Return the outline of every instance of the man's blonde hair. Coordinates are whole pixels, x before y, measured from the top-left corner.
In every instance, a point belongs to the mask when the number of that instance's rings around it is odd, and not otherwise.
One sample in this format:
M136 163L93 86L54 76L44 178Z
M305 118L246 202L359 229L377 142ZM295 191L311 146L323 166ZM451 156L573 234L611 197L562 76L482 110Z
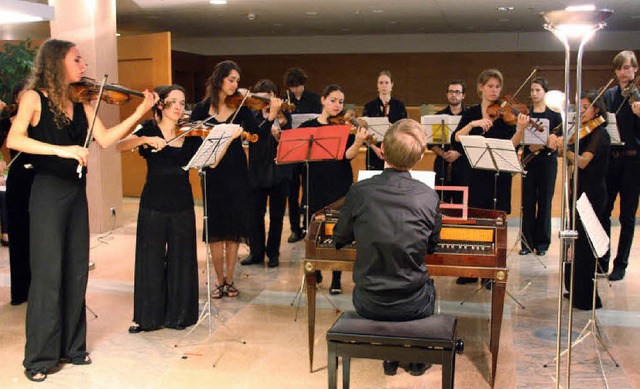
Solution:
M385 161L392 167L402 171L407 171L414 167L421 159L427 147L427 140L426 135L421 125L413 119L403 119L393 124L390 129L386 132L383 142Z

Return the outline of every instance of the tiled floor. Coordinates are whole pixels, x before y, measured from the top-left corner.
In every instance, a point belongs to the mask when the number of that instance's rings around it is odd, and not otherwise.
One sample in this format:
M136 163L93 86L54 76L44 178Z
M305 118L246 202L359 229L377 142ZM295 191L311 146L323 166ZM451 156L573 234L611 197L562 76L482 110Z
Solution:
M297 321L293 321L296 309L291 303L301 284L303 243L287 244L288 228L284 232L280 267L273 269L257 266L237 267L236 283L241 291L239 298L224 298L213 303L214 318L211 335L207 319L191 333L168 330L132 335L127 333L132 314L134 253L137 200L125 200L124 226L104 237L92 236L91 260L97 265L90 275L87 304L98 317L89 316L88 347L94 362L91 366L66 365L41 384L30 383L23 375L24 319L26 305L9 306L8 249L0 248L0 388L52 387L56 388L323 388L327 386L325 333L338 315L321 295L318 301L314 372L309 373L306 312L303 297ZM512 255L508 261L510 276L507 289L525 308L507 296L495 388L531 388L554 387L558 281L558 241L554 242L542 264L531 256ZM640 265L638 261L640 238L636 238L626 279L608 286L602 278L599 289L605 306L596 313L604 341L621 366L616 368L607 355L603 354L603 366L611 388L640 388L640 360L635 342L640 340ZM477 285L456 286L451 278L437 278L438 311L459 316L459 334L465 338L465 353L457 358L455 385L460 388L488 388L490 371L488 342L489 293L483 290L474 295ZM352 388L440 388L440 368L436 366L421 377L413 377L403 371L393 378L383 375L380 361L358 359L352 362ZM593 341L590 336L572 351L571 386L577 388L605 388ZM352 284L349 272L343 276L344 294L332 298L340 309L350 309ZM199 244L201 307L206 303L204 244ZM573 337L577 336L590 317L590 312L575 311ZM510 248L517 237L517 223L512 221L509 236ZM561 381L564 387L567 366L563 362ZM241 258L247 254L247 247L241 247ZM614 226L614 242L620 230Z

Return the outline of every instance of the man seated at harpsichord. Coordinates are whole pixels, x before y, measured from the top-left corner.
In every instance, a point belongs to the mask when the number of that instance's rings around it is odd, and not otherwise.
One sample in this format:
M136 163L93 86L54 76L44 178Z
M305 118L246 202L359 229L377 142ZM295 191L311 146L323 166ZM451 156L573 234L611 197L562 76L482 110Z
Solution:
M334 238L337 249L356 241L357 251L353 271L354 288L353 303L358 314L367 319L385 321L404 321L420 319L434 314L435 290L425 264L425 258L436 246L443 220L439 211L439 198L436 192L423 183L412 178L408 171L420 161L427 146L426 137L419 123L408 118L397 122L387 131L382 146L385 158L385 169L381 174L354 184L348 192L334 231ZM421 375L430 365L412 362L407 370L413 375ZM384 361L385 375L396 375L398 362Z

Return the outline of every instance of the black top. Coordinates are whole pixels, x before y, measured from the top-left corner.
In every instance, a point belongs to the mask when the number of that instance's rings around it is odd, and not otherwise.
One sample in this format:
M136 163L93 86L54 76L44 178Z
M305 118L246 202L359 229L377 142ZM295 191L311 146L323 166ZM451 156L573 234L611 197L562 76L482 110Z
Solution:
M640 151L640 117L634 114L628 101L628 99L624 101L619 85L609 89L604 93L603 98L608 112L614 113L619 109L618 113L616 115L617 126L621 136L621 140L624 144L624 149L632 149Z
M206 192L209 239L213 241L229 240L234 241L244 241L248 236L250 200L250 192L247 160L240 136L232 141L223 157L215 168L206 168ZM233 123L240 125L244 131L258 134L260 139L270 137L270 129L273 122L265 120L259 125L251 110L246 107L241 107ZM210 100L206 100L195 105L191 115L191 120L202 120L209 117ZM215 125L221 123L214 118L208 122ZM230 123L234 115L231 115L224 123Z
M158 152L152 152L152 148L139 147L139 154L147 161L147 175L140 201L140 208L163 212L178 212L193 208L194 204L191 186L189 180L189 172L182 169L196 152L202 141L200 137L185 137L182 147L174 147L170 144ZM161 130L154 120L149 119L142 123L142 128L133 134L140 137L144 136L164 138Z
M320 95L308 90L305 88L299 100L297 100L294 94L290 92L289 95L291 102L295 105L296 109L292 112L293 114L314 113L321 113L323 108L321 102ZM287 94L283 95L283 100L287 100Z
M607 195L606 179L608 167L610 150L610 138L603 124L595 129L588 135L579 140L579 150L581 155L587 152L593 153L593 158L585 169L579 169L578 174L578 199L582 193L586 193L598 217L606 205Z
M435 298L425 263L425 256L432 251L438 241L442 223L439 211L439 199L436 192L424 184L412 178L409 173L387 168L381 174L354 184L348 192L333 234L337 249L355 240L357 244L356 259L353 269L353 278L355 285L353 293L353 303L356 310L361 316L377 320L411 320L428 316L428 302Z
M529 107L530 112L529 114L530 118L543 127L549 130L549 134L552 134L554 129L562 124L562 118L560 113L553 111L546 106L544 112L534 112L533 107ZM546 147L526 166L530 167L535 166L536 162L546 159L557 159L557 151ZM524 148L522 157L524 158L532 152L530 150L527 144ZM537 133L537 131L531 127L527 127L524 131L532 131ZM561 128L555 135L561 135L562 133Z
M320 161L309 162L309 213L312 214L324 207L345 196L353 182L353 174L350 161L344 156L342 160ZM302 123L300 127L319 127L326 126L329 124L321 124L317 118ZM346 147L347 150L354 143L355 139L355 135L349 135Z
M292 169L290 164L278 165L275 162L277 154L278 141L272 135L270 130L268 135L261 137L254 143L249 143L249 179L252 187L257 187L266 188L274 186L285 180L290 180L292 176ZM261 111L255 111L256 121L259 122L266 120ZM289 126L290 120L290 116L287 123Z
M41 107L41 113L39 123L34 127L29 124L28 131L29 137L42 142L57 145L67 146L72 145L83 146L88 129L88 123L84 108L82 103L73 103L73 117L71 122L62 128L58 128L55 124L53 118L54 115L49 106L49 99L40 91L36 90L40 97ZM86 173L79 178L77 172L78 161L74 159L63 158L53 155L31 155L30 158L36 172L74 181L85 181Z
M373 100L365 104L363 112L363 116L370 117L382 117L387 116L390 123L394 123L399 120L407 118L407 112L404 103L399 100L392 97L389 102L389 108L388 115L384 115L384 105L381 99L378 97Z
M469 189L469 206L474 208L489 209L494 209L494 203L495 171L491 171L478 169L472 169L460 142L455 141L455 134L469 123L475 120L482 119L482 110L481 105L476 105L469 108L464 112L457 128L452 135L452 148L462 154L458 161L462 160L460 167L467 170L466 178ZM510 213L511 207L511 185L512 177L510 173L501 173L498 178L497 183L497 191L495 194L497 201L496 209ZM480 135L488 138L511 139L515 133L516 127L505 123L502 119L498 119L493 122L493 126L484 134L481 127L473 127L468 135Z

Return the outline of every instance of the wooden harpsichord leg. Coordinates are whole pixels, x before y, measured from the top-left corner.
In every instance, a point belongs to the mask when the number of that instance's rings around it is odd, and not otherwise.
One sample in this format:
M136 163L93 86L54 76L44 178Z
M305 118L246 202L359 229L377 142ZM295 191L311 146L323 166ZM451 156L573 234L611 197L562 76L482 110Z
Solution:
M310 372L313 372L313 359L314 349L315 327L316 297L316 278L315 269L312 263L305 261L304 264L306 287L307 311L308 315L308 338L309 354Z
M492 299L491 322L491 328L490 349L492 356L492 369L491 384L493 388L495 380L499 348L504 306L504 301L506 289L507 273L507 269L503 270L497 270L494 280L495 281L492 288Z

